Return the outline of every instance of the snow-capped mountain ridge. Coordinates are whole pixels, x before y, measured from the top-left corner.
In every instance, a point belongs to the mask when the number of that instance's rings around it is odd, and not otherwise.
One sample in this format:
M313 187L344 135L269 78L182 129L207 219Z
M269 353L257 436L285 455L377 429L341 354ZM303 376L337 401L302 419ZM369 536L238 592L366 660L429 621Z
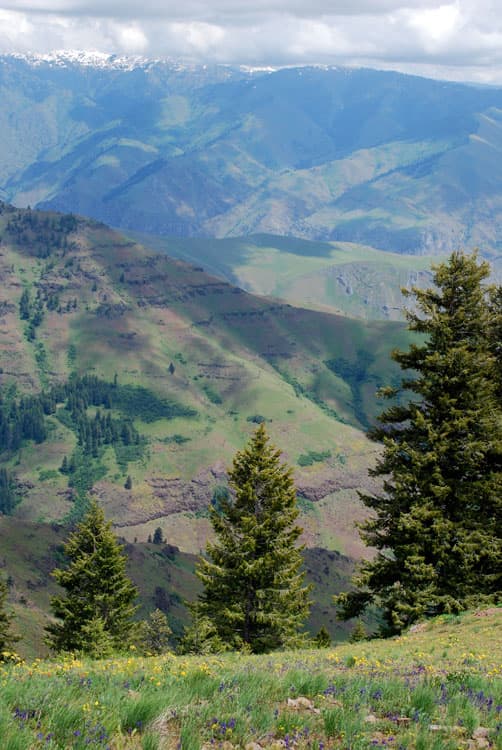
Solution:
M176 71L193 71L197 70L218 69L234 70L248 75L273 73L283 69L305 69L314 68L324 70L346 70L337 66L316 63L299 65L259 65L219 63L206 64L167 56L154 58L136 55L120 55L102 52L97 50L68 50L56 50L46 53L8 53L0 54L0 59L14 59L23 61L32 66L36 67L47 65L54 67L68 67L73 66L88 67L96 69L128 71L140 68L147 69L160 65L165 65Z
M142 56L131 56L111 54L93 50L57 50L47 53L9 53L0 56L0 58L7 59L11 58L24 61L31 66L37 67L45 64L54 67L66 67L70 66L89 67L99 69L111 69L128 71L140 68L148 68L160 64L166 64L178 70L188 70L207 67L206 66L181 62L171 58L150 58Z

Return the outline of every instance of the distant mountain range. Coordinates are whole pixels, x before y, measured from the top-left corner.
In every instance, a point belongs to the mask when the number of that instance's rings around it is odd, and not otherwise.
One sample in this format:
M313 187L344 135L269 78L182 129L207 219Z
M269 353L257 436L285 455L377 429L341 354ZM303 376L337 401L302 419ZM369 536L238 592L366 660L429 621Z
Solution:
M202 66L74 53L36 57L8 56L0 57L0 185L3 197L18 204L76 212L128 230L178 237L231 237L263 233L326 241L344 241L400 253L437 255L453 248L479 245L487 256L498 258L502 240L502 89L448 83L375 70L312 67L257 70L219 66Z

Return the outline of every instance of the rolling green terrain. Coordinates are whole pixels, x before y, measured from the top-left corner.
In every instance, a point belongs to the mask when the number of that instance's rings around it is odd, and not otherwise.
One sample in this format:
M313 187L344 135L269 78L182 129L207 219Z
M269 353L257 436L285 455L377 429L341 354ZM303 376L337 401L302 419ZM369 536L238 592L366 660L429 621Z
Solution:
M19 524L41 524L46 536L54 524L69 524L82 515L89 492L97 497L120 535L132 544L143 544L159 525L167 541L186 555L198 554L204 547L210 529L207 510L213 496L226 482L226 466L260 421L266 420L269 433L295 471L305 543L310 550L321 550L309 565L320 590L314 624L334 618L328 611L335 575L332 562L322 561L325 549L355 558L365 553L353 525L364 514L356 490L372 487L367 471L378 449L365 438L364 428L381 408L374 394L379 385L395 382L399 374L388 358L390 348L406 346L409 336L402 323L356 320L257 297L203 272L200 267L154 253L98 223L66 215L14 209L4 203L0 215L0 384L0 468L4 473L0 508ZM38 576L35 568L14 578L23 596L31 596L29 581L47 581L48 562ZM338 560L342 578L348 575L352 563ZM5 519L0 518L1 538L11 533ZM47 539L36 559L43 558L53 543ZM35 606L46 609L48 592Z
M462 247L469 250L478 244L489 257L500 258L502 111L502 91L373 70L309 67L252 72L226 66L186 66L160 61L102 61L98 65L62 55L51 59L10 56L0 57L0 92L3 104L0 116L0 187L4 198L21 206L33 205L87 215L125 229L179 237L235 237L263 233L351 243L411 255L440 254Z
M151 248L185 260L202 264L208 272L220 276L254 294L273 296L304 307L338 313L369 320L402 320L404 306L410 303L404 299L400 288L431 285L430 267L436 258L429 256L412 256L387 252L351 243L325 242L305 240L299 238L264 235L221 239L205 238L184 239L158 236L127 231L129 235Z
M224 467L258 421L266 418L272 436L293 466L306 451L329 451L330 456L311 466L298 467L297 484L306 501L316 502L332 492L365 485L367 464L375 450L360 431L377 413L376 387L396 380L397 372L387 356L391 347L405 344L408 334L399 323L363 322L254 297L185 263L152 253L96 223L79 220L69 232L62 228L64 217L3 207L2 231L2 384L5 394L43 392L52 404L45 408L47 438L36 443L25 441L13 457L3 457L21 478L24 497L15 512L25 519L62 519L71 511L72 499L65 474L59 471L63 457L87 450L99 476L93 490L105 500L111 516L132 535L147 535L158 519L182 511L203 512L215 487L224 480ZM106 407L121 430L122 420L133 419L135 436L90 446L80 435L79 419L68 392L52 392L56 384L68 383L71 373L96 376L104 389L114 389L110 404L86 394L86 420L105 418ZM132 490L122 488L127 474L132 476Z
M291 747L300 749L347 748L354 750L395 747L410 750L472 750L502 747L500 727L502 634L500 607L454 616L443 616L391 640L346 644L332 648L249 656L234 653L196 657L180 657L169 654L158 657L139 657L133 652L124 657L98 661L73 659L4 665L0 669L0 734L7 750L33 750L42 746L57 749L94 747L118 750L200 750L218 746L225 750Z

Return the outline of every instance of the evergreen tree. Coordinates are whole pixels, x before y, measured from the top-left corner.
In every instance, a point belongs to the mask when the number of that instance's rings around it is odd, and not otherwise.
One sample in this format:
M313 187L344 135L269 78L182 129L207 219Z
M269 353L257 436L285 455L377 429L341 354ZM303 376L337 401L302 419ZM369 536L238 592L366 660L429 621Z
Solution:
M331 645L331 637L325 625L322 625L318 632L314 638L314 644L319 648L329 648Z
M352 643L360 642L366 640L368 637L366 630L361 620L358 619L350 635L349 640Z
M490 296L490 317L489 340L490 348L494 358L495 368L494 374L497 385L497 395L500 407L502 410L502 286L492 288Z
M88 512L72 534L63 549L70 563L67 568L54 570L53 575L67 595L54 597L51 602L53 611L58 621L47 626L49 644L54 651L82 651L86 653L109 652L110 648L120 648L127 642L131 632L132 618L136 608L133 603L137 595L136 589L126 575L126 562L121 546L112 532L110 523L105 521L103 510L93 501Z
M162 528L161 527L157 527L154 532L153 539L153 543L157 545L163 544L164 540Z
M4 468L0 468L0 514L9 515L11 514L15 507L20 501L20 496L15 479L9 471Z
M150 613L149 618L141 623L138 630L138 641L143 651L150 654L157 654L165 653L169 648L169 639L172 634L166 615L159 608Z
M22 294L20 299L19 306L20 318L23 320L28 320L30 316L31 311L30 300L30 296L29 289L25 288Z
M201 559L196 573L205 588L195 608L199 617L206 617L214 627L219 638L231 648L246 648L256 653L269 651L292 643L309 611L308 587L303 586L304 574L299 571L302 564L301 548L294 546L302 530L295 524L298 512L291 469L281 464L279 451L270 444L265 428L262 423L246 448L236 454L229 475L229 482L235 497L221 498L218 509L210 507L212 525L217 538L215 544L207 544L207 559Z
M408 351L397 351L391 356L407 372L400 389L413 394L410 403L391 406L380 415L380 424L369 436L384 442L383 454L372 474L384 477L382 494L361 496L364 502L374 513L362 526L362 540L379 551L374 559L363 564L355 581L358 589L335 598L344 619L359 615L372 601L382 607L386 632L398 632L419 617L450 611L458 611L485 599L495 599L501 592L502 464L502 420L495 373L500 373L500 352L494 352L492 333L493 309L489 302L490 292L484 283L489 273L489 265L463 253L453 253L447 262L435 267L435 288L411 291L418 302L418 313L408 313L409 329L424 335L423 343L413 343ZM385 396L397 395L392 389L385 389Z
M12 632L11 627L13 616L6 608L6 604L8 591L7 586L3 579L0 577L0 662L7 658L7 655L12 648L13 644L19 640L19 637Z
M197 607L193 607L192 610L193 617L192 622L189 626L185 626L183 634L178 646L178 653L183 654L200 655L204 655L212 653L221 653L228 650L228 645L223 642L218 633L216 626L208 617L203 615L199 612Z

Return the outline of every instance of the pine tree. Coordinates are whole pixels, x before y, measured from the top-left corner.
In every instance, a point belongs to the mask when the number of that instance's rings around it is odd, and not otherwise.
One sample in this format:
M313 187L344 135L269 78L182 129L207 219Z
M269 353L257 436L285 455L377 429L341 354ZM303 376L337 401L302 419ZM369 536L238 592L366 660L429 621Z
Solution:
M463 253L453 253L447 262L435 267L435 289L413 289L419 312L407 314L410 330L425 335L423 343L413 343L408 351L395 351L392 356L406 372L400 389L413 395L408 404L391 406L380 415L380 425L369 434L384 443L383 455L371 475L384 477L382 494L361 496L374 515L362 525L362 540L379 551L374 559L363 564L355 581L358 589L335 598L344 619L359 615L372 601L382 607L386 632L398 632L419 617L463 609L487 598L496 598L501 592L502 464L502 417L495 373L500 371L500 356L494 352L492 339L493 311L489 303L490 293L484 283L489 274L489 265ZM385 396L397 395L392 389L385 389Z
M97 651L109 651L110 645L116 649L123 647L131 633L132 617L136 609L133 603L138 593L126 574L126 561L120 545L112 532L110 523L106 522L102 509L93 501L88 512L72 534L63 549L70 563L67 568L54 570L53 575L67 595L54 597L51 603L54 614L58 621L47 626L49 646L56 651L81 651L92 654ZM99 641L93 644L93 632Z
M295 524L298 512L291 469L281 464L279 451L270 443L263 423L257 430L246 448L236 454L228 480L235 496L220 500L219 509L210 507L211 520L217 542L207 544L207 559L200 559L197 574L205 587L196 607L199 616L206 617L213 624L220 639L232 648L246 648L255 653L270 651L292 643L309 611L308 587L303 586L304 574L299 571L302 564L301 550L295 544L302 530Z
M13 616L6 608L6 604L8 592L7 585L1 577L0 580L0 662L5 659L12 648L13 644L19 640L19 637L12 632L11 627Z

